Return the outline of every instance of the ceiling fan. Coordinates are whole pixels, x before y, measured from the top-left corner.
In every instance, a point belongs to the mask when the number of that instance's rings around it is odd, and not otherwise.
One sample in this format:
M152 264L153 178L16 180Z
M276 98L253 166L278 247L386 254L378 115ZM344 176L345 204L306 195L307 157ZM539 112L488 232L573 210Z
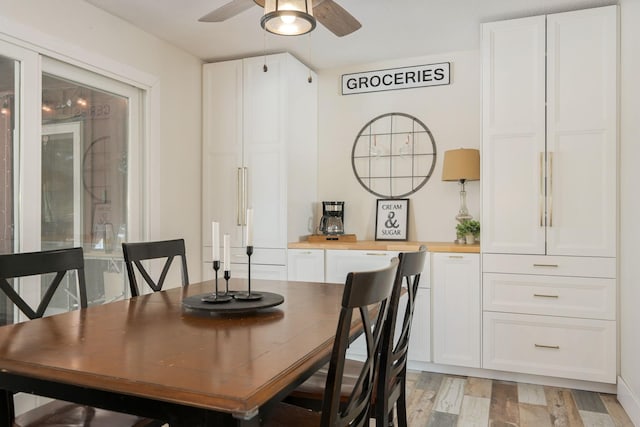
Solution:
M313 0L313 16L330 31L340 38L361 28L360 22L343 8L332 0ZM221 22L233 17L250 8L255 4L264 7L265 0L231 0L231 1L207 14L199 19L200 22Z

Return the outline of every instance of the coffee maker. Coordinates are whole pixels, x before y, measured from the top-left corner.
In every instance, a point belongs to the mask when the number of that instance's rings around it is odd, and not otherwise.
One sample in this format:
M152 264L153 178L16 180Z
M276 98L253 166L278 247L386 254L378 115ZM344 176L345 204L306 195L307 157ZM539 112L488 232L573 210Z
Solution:
M323 214L319 226L320 233L327 235L335 235L344 234L344 201L322 201L323 209Z

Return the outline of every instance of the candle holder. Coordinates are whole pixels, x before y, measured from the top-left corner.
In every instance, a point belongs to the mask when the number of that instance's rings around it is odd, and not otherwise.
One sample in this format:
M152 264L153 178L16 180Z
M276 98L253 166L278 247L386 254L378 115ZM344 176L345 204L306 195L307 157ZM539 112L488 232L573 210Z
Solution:
M247 246L246 251L248 258L248 292L239 292L234 295L234 298L238 300L248 300L248 301L261 299L263 296L262 294L253 292L251 290L251 256L253 252L253 246Z
M203 302L214 303L223 303L231 301L232 299L231 295L223 294L218 292L218 271L220 267L220 262L220 260L213 261L213 268L215 272L215 290L213 294L209 294L202 297L201 299ZM228 272L225 271L225 277ZM228 284L228 278L227 281Z
M225 287L225 295L233 296L234 295L238 292L235 291L230 291L229 288L229 279L231 278L229 269L224 271Z

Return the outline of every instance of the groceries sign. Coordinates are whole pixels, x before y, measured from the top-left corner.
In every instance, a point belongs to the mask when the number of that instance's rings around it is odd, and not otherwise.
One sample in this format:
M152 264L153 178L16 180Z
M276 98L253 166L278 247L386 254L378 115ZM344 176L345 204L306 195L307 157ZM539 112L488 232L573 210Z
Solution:
M342 75L342 94L344 95L371 92L415 88L420 87L444 85L450 84L450 62L415 66L358 73L346 74Z

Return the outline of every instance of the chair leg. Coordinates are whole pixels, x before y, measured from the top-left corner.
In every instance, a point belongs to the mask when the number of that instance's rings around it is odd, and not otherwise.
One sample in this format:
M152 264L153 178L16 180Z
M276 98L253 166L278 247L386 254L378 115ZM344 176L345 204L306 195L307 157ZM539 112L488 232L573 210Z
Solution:
M0 392L0 427L12 427L14 418L15 415L14 410L13 393L9 391L4 390Z
M390 427L394 427L394 412L392 407L391 410L388 415L388 426Z
M396 403L396 407L397 423L398 427L408 427L407 413L406 404L406 371L404 376L403 374L401 380L401 385L400 394Z
M402 380L402 390L399 397L396 403L396 410L398 421L398 427L407 427L407 403L406 382L404 378Z

